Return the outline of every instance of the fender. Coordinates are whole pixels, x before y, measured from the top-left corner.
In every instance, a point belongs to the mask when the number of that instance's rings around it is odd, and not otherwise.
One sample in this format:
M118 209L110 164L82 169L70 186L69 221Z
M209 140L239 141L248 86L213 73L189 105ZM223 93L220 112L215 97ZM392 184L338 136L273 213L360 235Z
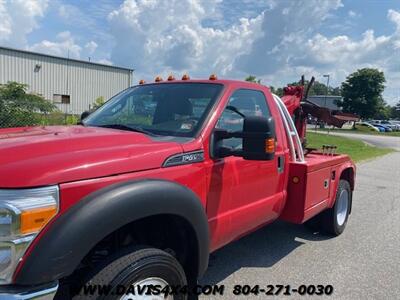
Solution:
M53 281L72 274L86 254L101 240L114 231L127 224L139 219L160 214L170 214L182 217L191 225L197 238L197 245L199 257L198 262L198 275L201 276L207 268L209 255L209 229L205 211L198 197L189 189L172 181L145 179L147 180L131 181L114 184L99 190L85 197L66 212L58 217L50 226L47 231L37 242L29 256L25 258L23 264L14 280L16 284L31 285Z
M348 180L352 191L354 190L355 179L356 173L356 167L352 161L348 161L340 166L337 171L336 179L331 191L331 197L327 207L331 208L334 206L335 202L336 192L338 187L339 181L342 177L344 172L349 169L352 170L351 177L349 178L343 178ZM350 210L351 212L351 208L350 206Z

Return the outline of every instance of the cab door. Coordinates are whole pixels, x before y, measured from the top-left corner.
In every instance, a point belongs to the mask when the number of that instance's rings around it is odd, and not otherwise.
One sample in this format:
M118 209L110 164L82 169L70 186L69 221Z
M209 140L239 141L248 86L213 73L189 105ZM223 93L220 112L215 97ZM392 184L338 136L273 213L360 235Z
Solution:
M277 151L273 160L267 161L253 161L233 156L222 158L214 158L209 169L209 185L207 204L207 211L212 239L211 244L213 248L218 248L263 224L272 221L278 217L283 199L283 187L279 180L282 174L277 161L283 158L283 153ZM243 117L232 110L232 106L245 116L258 116L271 117L270 110L264 93L260 90L244 89L237 89L230 94L228 102L217 123L216 128L234 131L241 131L243 127ZM224 146L236 149L242 148L242 139L232 138L223 141Z

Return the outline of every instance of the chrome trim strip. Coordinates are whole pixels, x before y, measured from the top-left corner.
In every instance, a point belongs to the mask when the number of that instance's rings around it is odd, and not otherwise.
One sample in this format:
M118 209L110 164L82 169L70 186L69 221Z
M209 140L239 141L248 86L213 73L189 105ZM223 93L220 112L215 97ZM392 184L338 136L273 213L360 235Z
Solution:
M39 290L34 290L16 293L4 293L0 292L0 299L7 300L53 300L57 292L59 284L57 282L54 286L50 286L50 287Z
M283 120L285 129L287 133L287 136L289 140L289 144L292 158L293 161L304 162L304 154L301 142L294 123L284 103L278 95L272 94L274 99L277 104L280 113ZM293 138L294 136L295 144Z

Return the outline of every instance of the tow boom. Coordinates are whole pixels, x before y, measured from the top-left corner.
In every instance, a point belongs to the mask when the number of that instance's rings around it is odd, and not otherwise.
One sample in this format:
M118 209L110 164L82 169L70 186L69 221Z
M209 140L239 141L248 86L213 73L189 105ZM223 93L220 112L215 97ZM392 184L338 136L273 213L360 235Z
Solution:
M330 125L340 128L348 121L355 121L359 120L359 117L355 115L332 110L325 107L322 107L308 100L308 95L311 87L316 78L312 77L306 88L304 82L304 76L302 76L301 85L295 86L288 86L284 88L284 96L281 98L291 116L294 117L294 122L302 143L304 142L306 134L306 126L307 116L310 115Z

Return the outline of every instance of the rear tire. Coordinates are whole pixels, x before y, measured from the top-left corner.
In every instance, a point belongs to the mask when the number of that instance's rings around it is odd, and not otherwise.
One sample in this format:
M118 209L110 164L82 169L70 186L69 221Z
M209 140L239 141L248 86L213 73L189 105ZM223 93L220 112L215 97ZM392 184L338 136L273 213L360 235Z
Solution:
M328 209L306 222L305 221L305 225L312 230L322 231L329 234L336 236L340 235L344 230L347 224L349 214L351 210L352 200L352 193L349 182L345 180L340 180L336 194L334 207Z
M124 300L129 299L166 299L183 300L187 298L186 295L181 294L165 298L161 293L158 298L154 295L148 295L149 298L136 298L133 294L127 295L121 293L122 290L126 291L139 283L140 287L151 285L160 285L162 288L168 285L173 286L183 286L187 285L187 281L184 270L176 259L171 255L164 251L153 248L143 248L138 250L128 249L120 251L106 260L98 266L84 278L82 286L111 286L111 292L107 295L84 295L81 293L73 297L73 299L119 299ZM119 295L112 295L113 293Z

